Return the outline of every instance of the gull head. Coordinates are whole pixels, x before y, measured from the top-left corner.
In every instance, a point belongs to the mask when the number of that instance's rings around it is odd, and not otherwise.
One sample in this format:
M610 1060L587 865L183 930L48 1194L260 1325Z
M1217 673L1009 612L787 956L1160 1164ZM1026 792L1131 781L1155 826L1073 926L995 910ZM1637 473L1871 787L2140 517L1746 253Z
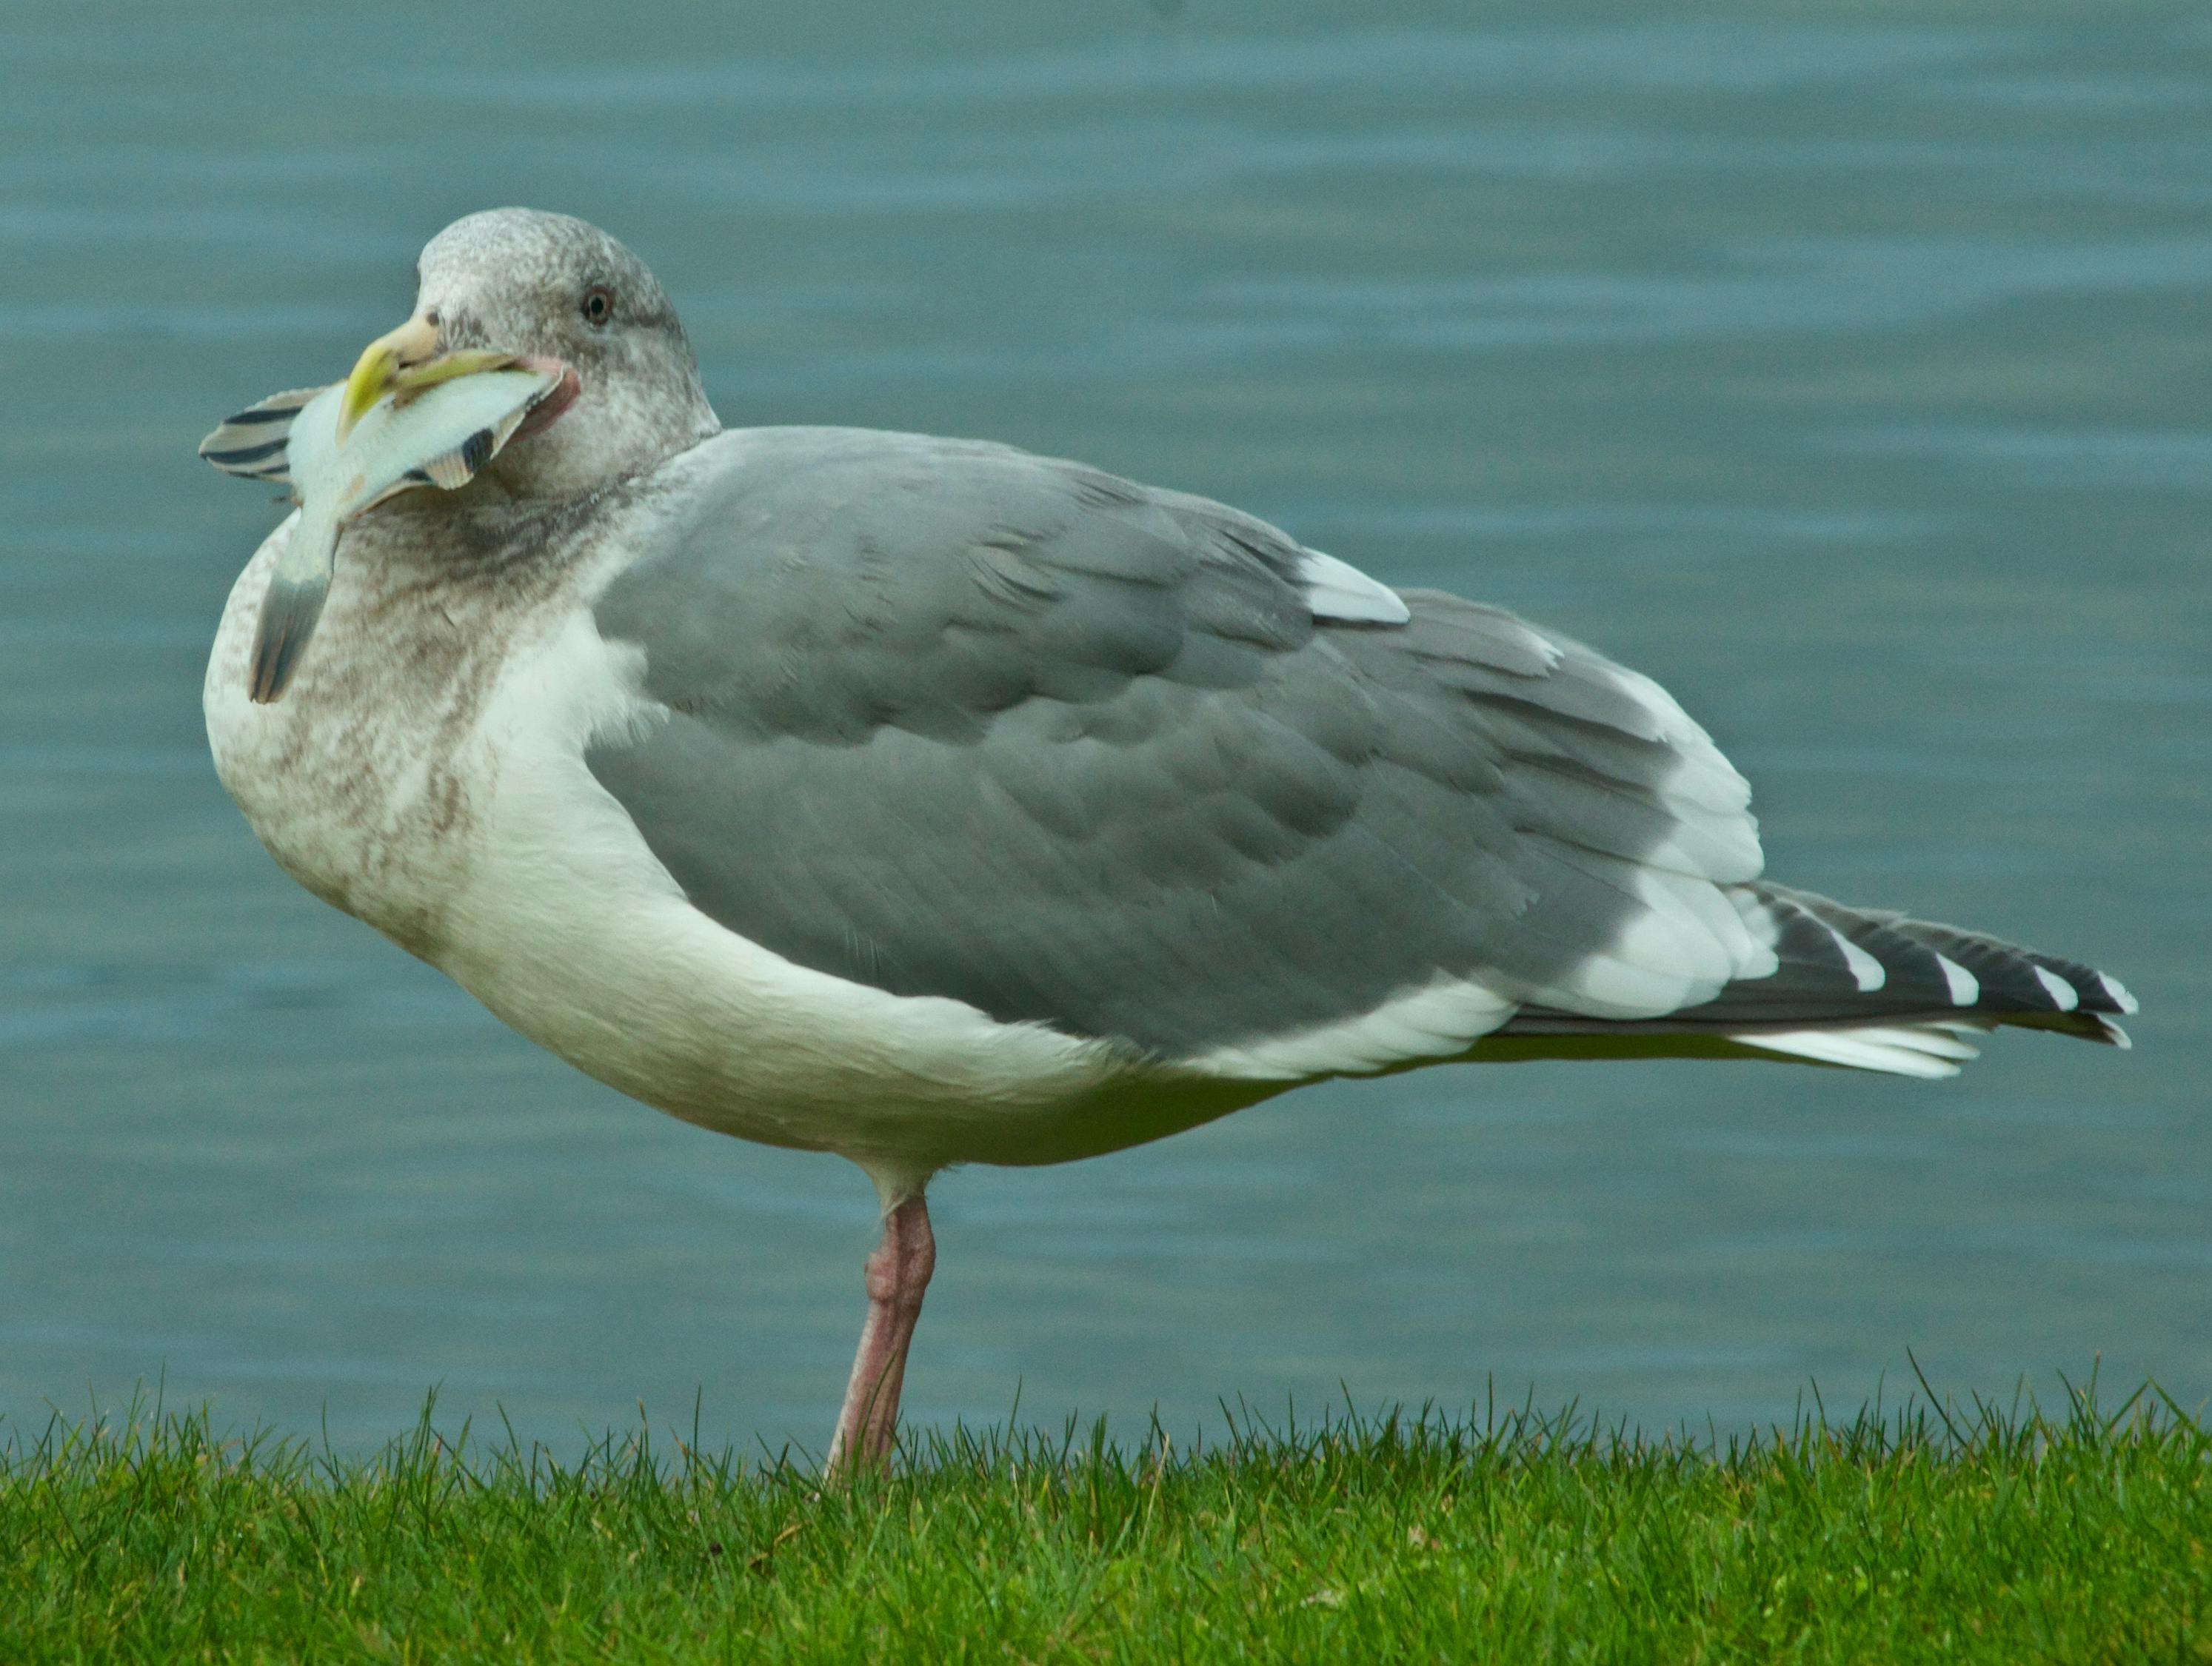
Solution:
M408 320L365 348L344 383L276 394L230 417L201 443L200 455L225 472L292 485L301 514L269 579L252 653L249 697L264 704L283 697L323 611L344 527L387 501L431 486L430 503L492 491L521 507L582 498L696 443L719 430L682 325L653 274L614 238L572 216L503 209L471 216L449 226L425 247L418 266L416 306Z
M503 208L471 215L449 225L426 246L418 262L416 303L408 321L366 348L349 378L337 421L341 442L369 410L395 389L449 366L462 375L494 356L560 376L559 388L535 408L514 440L483 471L485 478L515 499L559 500L585 496L707 438L718 430L687 337L664 290L645 264L609 234L571 216Z

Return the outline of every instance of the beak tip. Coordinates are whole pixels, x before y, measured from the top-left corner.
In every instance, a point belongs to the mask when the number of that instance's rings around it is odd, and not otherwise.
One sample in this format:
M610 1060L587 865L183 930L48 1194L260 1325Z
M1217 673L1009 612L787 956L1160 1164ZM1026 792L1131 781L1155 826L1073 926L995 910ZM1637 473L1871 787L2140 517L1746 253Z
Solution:
M436 327L420 315L371 344L362 351L349 377L336 425L335 438L342 445L355 426L391 388L399 372L409 365L422 362L435 356L439 344Z

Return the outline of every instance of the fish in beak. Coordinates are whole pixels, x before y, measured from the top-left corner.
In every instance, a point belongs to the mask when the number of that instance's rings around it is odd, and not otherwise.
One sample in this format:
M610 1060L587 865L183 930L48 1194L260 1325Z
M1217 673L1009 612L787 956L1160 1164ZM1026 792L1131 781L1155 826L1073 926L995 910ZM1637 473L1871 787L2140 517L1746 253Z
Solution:
M262 601L248 690L253 701L269 704L282 696L315 627L328 593L339 536L350 520L401 492L428 486L451 490L467 483L519 433L544 426L573 400L580 386L574 369L557 362L484 352L435 353L435 328L420 317L369 345L344 383L276 395L229 419L201 443L201 455L225 471L291 483L301 511Z

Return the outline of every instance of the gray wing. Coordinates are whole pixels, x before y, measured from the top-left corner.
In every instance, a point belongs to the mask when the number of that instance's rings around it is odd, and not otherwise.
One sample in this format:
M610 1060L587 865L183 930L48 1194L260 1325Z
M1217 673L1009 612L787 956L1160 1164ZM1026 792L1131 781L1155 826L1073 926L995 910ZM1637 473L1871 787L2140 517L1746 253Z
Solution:
M957 997L1004 1021L1036 1021L1178 1060L1358 1022L1409 994L1453 989L1470 997L1352 1042L1333 1069L1457 1051L1522 1001L1601 1017L1647 1018L1710 997L1759 954L1718 884L1751 878L1760 860L1743 782L1662 691L1577 645L1452 596L1394 593L1228 508L992 446L841 430L761 430L726 436L672 517L597 603L602 634L644 648L644 692L668 714L642 734L595 741L587 763L700 910L799 964L902 994Z

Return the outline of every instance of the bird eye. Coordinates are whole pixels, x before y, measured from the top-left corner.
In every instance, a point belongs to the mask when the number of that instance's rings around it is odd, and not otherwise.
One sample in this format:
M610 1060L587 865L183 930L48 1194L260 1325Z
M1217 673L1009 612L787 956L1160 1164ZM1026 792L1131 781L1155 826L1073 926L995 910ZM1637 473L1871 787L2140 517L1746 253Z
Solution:
M581 306L582 315L587 322L595 327L604 326L613 318L614 301L611 291L605 285L594 285L586 291Z

